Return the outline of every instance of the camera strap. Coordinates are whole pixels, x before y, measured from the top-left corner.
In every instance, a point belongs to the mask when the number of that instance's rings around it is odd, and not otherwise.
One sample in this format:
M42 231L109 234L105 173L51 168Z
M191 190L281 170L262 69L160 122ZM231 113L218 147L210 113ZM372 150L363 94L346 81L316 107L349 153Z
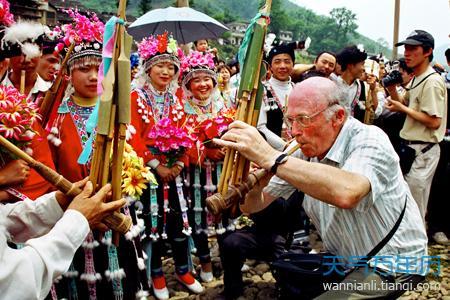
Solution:
M414 89L423 83L426 79L432 75L437 74L439 73L435 72L434 72L429 74L418 83L414 86L414 80L416 79L415 75L414 78L412 80L411 87L409 88L404 88L408 91Z

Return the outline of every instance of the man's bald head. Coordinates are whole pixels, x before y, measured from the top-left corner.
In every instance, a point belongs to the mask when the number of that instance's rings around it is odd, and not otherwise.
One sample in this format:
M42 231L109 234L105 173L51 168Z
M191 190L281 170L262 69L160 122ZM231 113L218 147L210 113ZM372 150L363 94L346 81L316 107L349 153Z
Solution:
M323 106L323 104L330 105L336 102L341 102L341 98L342 98L340 90L334 82L327 78L321 77L313 77L305 80L295 85L289 97L288 106L293 106L302 105L302 103L309 103L315 106Z

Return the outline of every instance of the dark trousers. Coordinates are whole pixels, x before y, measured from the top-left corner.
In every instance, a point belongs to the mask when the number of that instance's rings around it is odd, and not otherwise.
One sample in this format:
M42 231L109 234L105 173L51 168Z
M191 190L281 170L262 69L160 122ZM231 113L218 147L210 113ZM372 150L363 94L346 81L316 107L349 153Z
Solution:
M220 250L222 265L224 272L224 290L226 298L234 298L242 294L243 288L243 281L241 271L244 262L246 258L271 261L286 251L286 241L281 235L259 230L255 227L251 227L238 230L234 232L227 233L218 239Z
M428 204L427 215L428 232L430 237L437 232L443 232L450 236L450 222L448 222L448 213L450 210L450 204L445 195L448 195L450 183L450 142L444 141L440 143L441 151L441 155L433 180L431 187L429 200Z

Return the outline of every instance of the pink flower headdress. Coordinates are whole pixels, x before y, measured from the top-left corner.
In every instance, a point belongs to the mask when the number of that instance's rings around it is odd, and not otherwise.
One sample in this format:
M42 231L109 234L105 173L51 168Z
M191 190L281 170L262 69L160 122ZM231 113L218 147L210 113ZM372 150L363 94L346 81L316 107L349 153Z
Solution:
M13 14L10 13L10 5L8 1L4 0L0 0L0 25L9 26L13 24L14 22L14 18Z
M191 79L196 77L201 74L205 74L211 77L216 85L217 83L217 75L214 70L215 66L213 58L215 57L211 53L207 53L203 54L202 52L194 51L187 56L183 58L181 65L181 69L183 70L183 75L182 84L184 92L188 92L188 85Z
M76 43L74 49L67 63L67 65L70 71L75 67L89 65L98 65L101 63L102 51L102 45L104 29L104 24L100 21L95 13L88 13L87 16L83 15L76 9L71 9L67 10L63 10L74 20L71 24L62 25L60 29L63 37L61 42L56 46L56 50L60 52L69 47L72 43Z
M163 34L154 36L152 35L147 38L144 38L141 42L137 44L138 48L138 52L140 57L142 61L143 71L145 72L149 69L154 65L160 62L169 62L174 64L177 69L177 73L174 78L176 78L180 69L180 60L184 57L182 50L177 46L177 42L171 37L169 37L167 31Z

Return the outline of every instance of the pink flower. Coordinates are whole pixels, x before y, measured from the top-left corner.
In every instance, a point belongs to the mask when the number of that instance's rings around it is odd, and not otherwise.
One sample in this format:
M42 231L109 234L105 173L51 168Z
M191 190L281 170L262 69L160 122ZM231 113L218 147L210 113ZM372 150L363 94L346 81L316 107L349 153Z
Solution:
M10 13L10 5L8 1L4 0L0 0L0 23L6 26L9 26L14 23L14 18L13 14Z
M85 16L79 13L77 9L70 9L64 10L73 20L73 24L66 24L61 26L61 31L65 34L64 41L66 45L71 45L69 44L73 42L80 43L84 41L89 42L94 42L96 41L102 43L103 39L104 28L104 24L100 21L95 13L88 13L88 16Z
M25 95L21 94L13 87L0 86L0 133L6 138L16 145L25 147L30 143L34 136L34 131L32 128L33 123L41 117L37 114L38 108L34 103L28 103Z

